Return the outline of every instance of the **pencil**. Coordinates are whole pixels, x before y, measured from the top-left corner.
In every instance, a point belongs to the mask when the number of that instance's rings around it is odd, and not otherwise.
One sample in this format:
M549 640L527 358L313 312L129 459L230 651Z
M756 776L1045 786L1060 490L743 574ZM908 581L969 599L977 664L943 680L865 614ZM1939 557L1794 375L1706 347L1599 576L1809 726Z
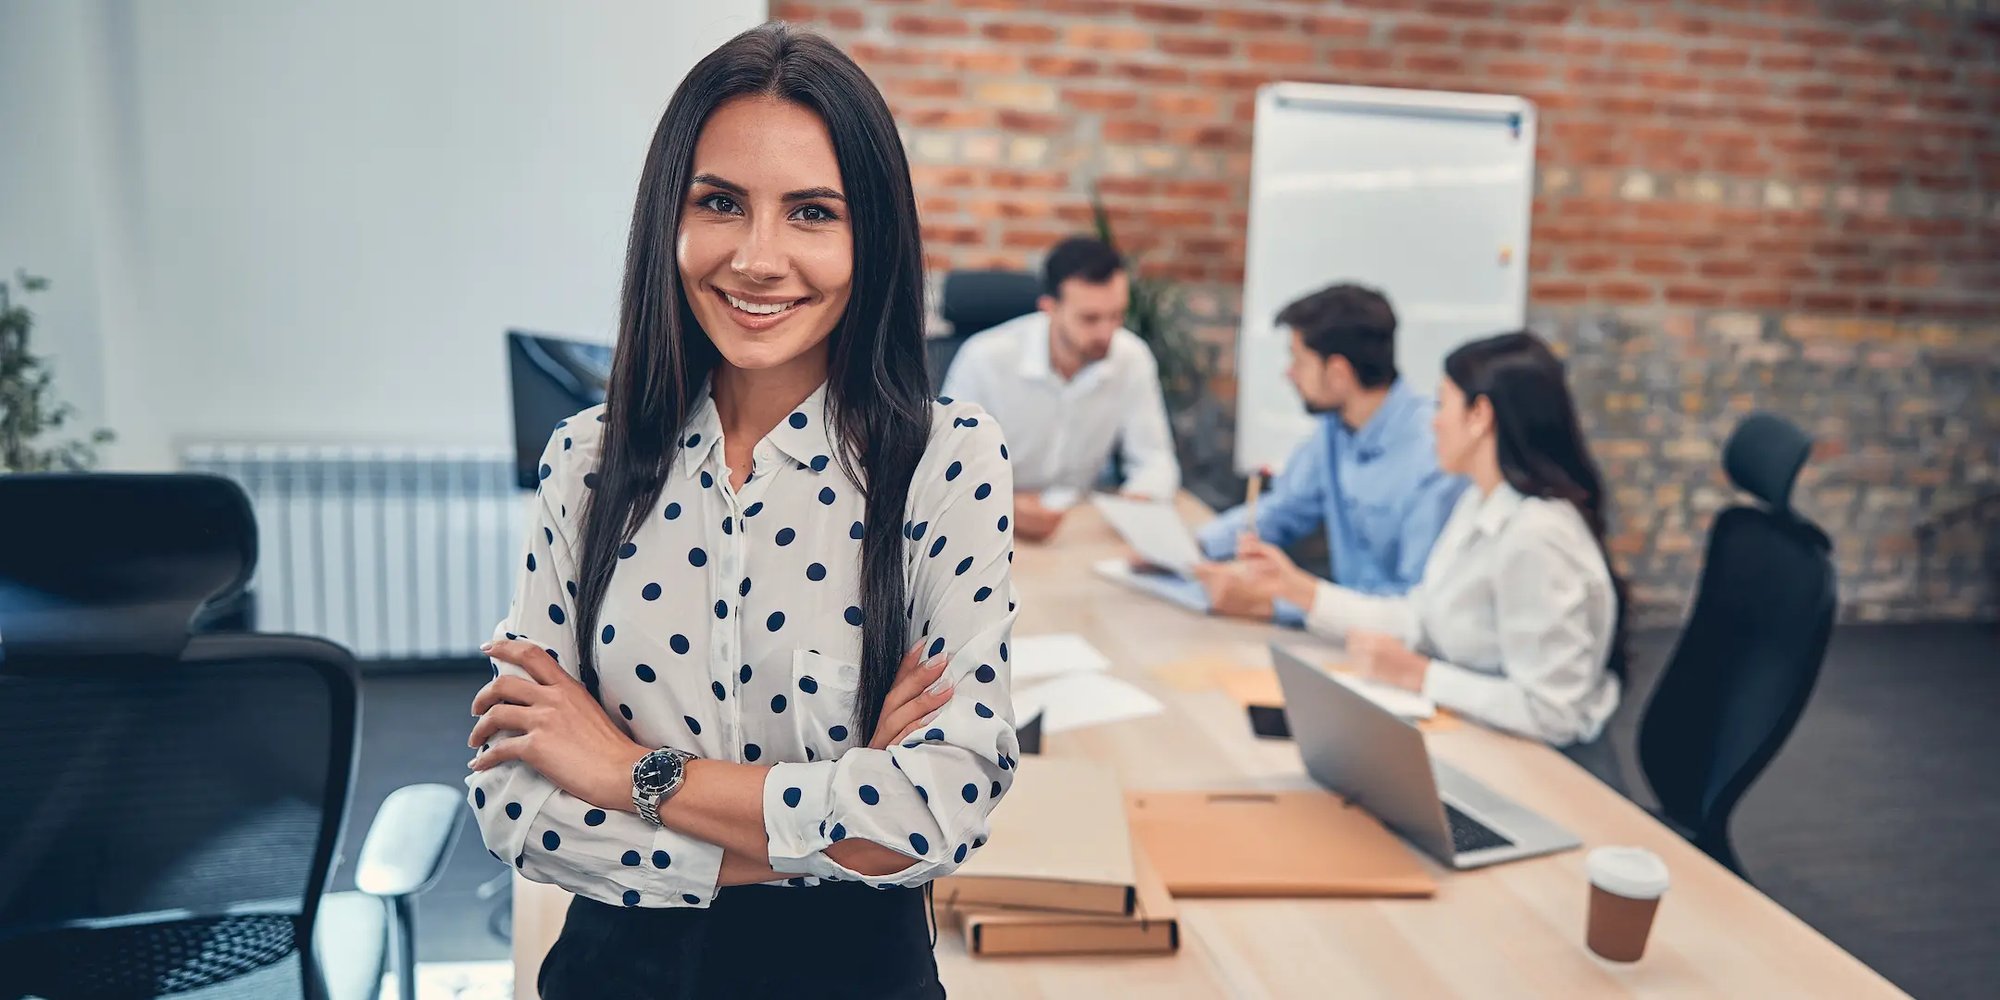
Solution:
M1260 467L1249 478L1246 488L1247 531L1253 535L1257 533L1256 519L1257 505L1263 479L1266 474L1266 469Z

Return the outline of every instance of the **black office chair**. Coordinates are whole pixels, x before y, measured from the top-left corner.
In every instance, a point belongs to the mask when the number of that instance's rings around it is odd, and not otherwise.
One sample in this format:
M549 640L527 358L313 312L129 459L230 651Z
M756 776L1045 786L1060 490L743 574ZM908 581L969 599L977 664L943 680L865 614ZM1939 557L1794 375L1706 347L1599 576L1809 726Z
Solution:
M1764 506L1737 506L1720 512L1713 525L1692 611L1642 719L1638 742L1642 767L1661 805L1662 818L1695 845L1740 876L1744 873L1729 839L1728 824L1735 805L1783 745L1802 712L1822 664L1836 610L1836 586L1828 536L1789 506L1791 489L1812 445L1803 431L1779 417L1760 413L1746 418L1730 437L1722 460L1733 483L1763 501Z
M1039 277L1026 272L999 270L966 270L947 272L942 284L939 306L940 315L952 328L950 335L927 340L928 365L934 390L941 386L957 351L970 336L1036 310L1042 290Z
M324 894L349 798L358 720L356 670L346 650L315 638L244 633L189 635L190 620L242 588L255 563L255 520L242 490L224 478L191 475L0 475L0 523L9 527L0 551L0 852L0 998L154 997L200 989L199 997L298 997L361 1000L377 997L388 965L389 928L395 926L401 997L415 995L411 901L440 874L464 805L458 789L435 784L400 788L379 810L360 853L356 893Z

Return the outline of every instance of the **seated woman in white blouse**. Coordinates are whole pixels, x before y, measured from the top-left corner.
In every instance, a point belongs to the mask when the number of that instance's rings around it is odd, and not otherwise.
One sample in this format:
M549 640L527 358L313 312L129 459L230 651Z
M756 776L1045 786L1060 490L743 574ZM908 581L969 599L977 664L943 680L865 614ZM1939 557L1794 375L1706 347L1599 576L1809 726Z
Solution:
M1439 466L1472 482L1444 527L1416 587L1400 598L1369 597L1316 578L1293 565L1281 550L1249 535L1240 540L1240 559L1282 588L1279 593L1309 609L1307 628L1344 641L1356 668L1375 679L1417 692L1475 720L1564 748L1601 777L1615 779L1615 768L1599 738L1620 700L1621 594L1605 556L1605 489L1579 425L1560 360L1534 335L1518 331L1468 343L1447 357L1434 420Z
M848 57L820 37L770 23L741 34L695 65L665 109L644 165L631 229L617 352L605 402L559 424L547 446L512 608L489 647L496 678L475 697L469 798L485 844L506 865L577 894L537 985L546 997L941 997L922 885L953 870L986 842L989 814L1012 783L1018 751L1009 695L1013 478L1000 428L975 405L930 399L924 351L922 250L912 185L893 117L876 89Z

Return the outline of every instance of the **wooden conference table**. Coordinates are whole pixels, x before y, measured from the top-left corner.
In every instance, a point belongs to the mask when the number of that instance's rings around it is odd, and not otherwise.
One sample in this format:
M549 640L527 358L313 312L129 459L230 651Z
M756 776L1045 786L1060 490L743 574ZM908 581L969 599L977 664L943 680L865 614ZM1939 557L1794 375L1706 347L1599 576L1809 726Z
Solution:
M1904 996L1893 985L1552 749L1466 724L1427 736L1434 754L1577 833L1587 847L1642 844L1664 857L1672 877L1643 960L1627 967L1599 960L1582 944L1588 891L1581 850L1458 874L1431 864L1440 890L1428 900L1181 900L1182 948L1173 957L970 958L950 927L941 928L936 959L953 998L1104 997L1307 997ZM1088 567L1124 548L1091 508L1074 510L1050 546L1020 545L1014 568L1021 605L1016 635L1078 632L1110 658L1118 675L1147 689L1167 705L1164 715L1053 735L1044 740L1046 755L1087 757L1112 766L1128 789L1312 787L1292 743L1253 738L1240 704L1201 677L1226 666L1269 667L1268 642L1276 636L1309 647L1297 632L1197 615L1099 579ZM560 928L568 893L516 877L513 907L516 996L531 999L535 971ZM1207 516L1197 502L1182 500L1190 524Z

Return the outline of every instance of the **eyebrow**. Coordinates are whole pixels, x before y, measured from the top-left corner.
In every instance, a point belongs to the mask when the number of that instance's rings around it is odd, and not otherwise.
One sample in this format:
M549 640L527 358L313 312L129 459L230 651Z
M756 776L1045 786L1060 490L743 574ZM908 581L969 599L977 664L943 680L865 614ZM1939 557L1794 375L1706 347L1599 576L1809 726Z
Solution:
M788 192L781 199L786 202L794 202L812 200L834 200L845 202L844 195L832 188L822 186ZM739 197L744 197L748 195L747 189L738 184L713 174L697 174L692 179L692 183L712 186Z

